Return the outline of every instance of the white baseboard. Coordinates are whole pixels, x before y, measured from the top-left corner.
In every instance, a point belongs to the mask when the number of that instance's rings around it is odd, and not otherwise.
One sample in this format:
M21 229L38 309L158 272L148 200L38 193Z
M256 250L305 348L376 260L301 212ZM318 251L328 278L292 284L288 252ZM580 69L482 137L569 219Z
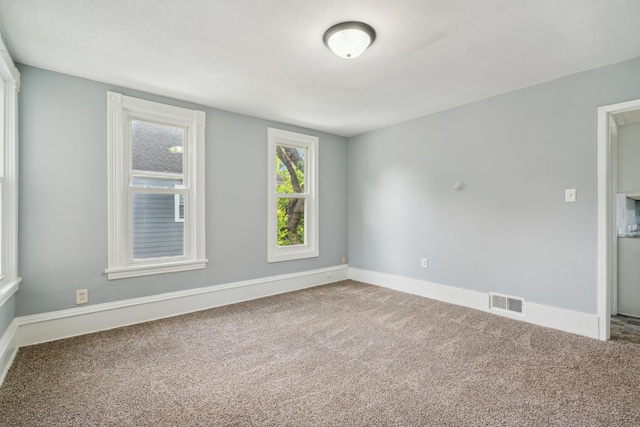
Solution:
M19 347L160 319L216 307L317 286L350 278L359 281L504 316L523 321L593 338L598 338L598 316L527 302L524 316L490 310L488 294L404 277L351 268L346 265L333 267L188 290L51 312L15 318L0 339L0 385L9 369Z
M174 316L240 302L298 290L347 279L348 273L347 264L334 267L269 277L245 281L175 292L108 303L99 304L33 315L18 317L14 320L18 323L17 346L23 346L55 340Z
M18 322L14 319L4 333L0 339L0 385L3 383L5 376L11 365L17 352L18 347L17 342L17 338Z
M555 307L538 304L526 301L524 315L516 314L489 309L489 294L485 293L398 276L353 268L349 268L349 278L358 281L425 297L498 315L592 338L599 338L599 329L598 316Z

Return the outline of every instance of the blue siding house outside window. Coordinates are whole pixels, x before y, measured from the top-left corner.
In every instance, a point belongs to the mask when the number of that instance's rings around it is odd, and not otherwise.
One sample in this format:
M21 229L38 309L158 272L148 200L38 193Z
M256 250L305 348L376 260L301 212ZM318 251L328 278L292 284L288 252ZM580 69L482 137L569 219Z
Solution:
M134 259L171 256L179 256L184 254L184 222L176 222L176 211L175 196L171 194L144 194L134 193L133 200L133 255ZM158 180L147 179L145 180L135 180L142 185L156 186ZM173 180L174 185L181 185L183 181Z
M183 157L185 130L182 128L138 120L131 120L132 186L146 188L180 188L183 183ZM177 219L185 217L175 210L180 208L180 203L176 204L176 194L145 193L134 191L132 197L132 246L134 259L141 259L184 255L184 220Z

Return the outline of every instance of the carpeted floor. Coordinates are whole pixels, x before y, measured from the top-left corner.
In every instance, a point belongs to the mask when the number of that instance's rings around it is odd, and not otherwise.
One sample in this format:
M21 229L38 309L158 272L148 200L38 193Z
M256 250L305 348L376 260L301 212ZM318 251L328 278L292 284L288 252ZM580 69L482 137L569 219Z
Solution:
M640 345L623 342L602 342L382 288L348 281L144 324L21 348L0 390L0 426L495 426L640 426Z

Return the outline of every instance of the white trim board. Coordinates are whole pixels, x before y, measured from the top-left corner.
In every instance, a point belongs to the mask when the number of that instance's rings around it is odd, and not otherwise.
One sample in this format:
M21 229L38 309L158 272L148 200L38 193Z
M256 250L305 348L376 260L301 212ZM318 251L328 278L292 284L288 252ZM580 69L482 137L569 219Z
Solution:
M493 310L489 309L489 294L410 278L365 270L349 268L349 278L357 281L425 297L494 314L501 316L592 338L599 338L598 316L545 305L538 304L526 301L525 315Z
M4 333L0 339L0 385L2 384L7 373L14 359L18 349L17 338L18 322L14 319Z
M14 295L18 291L20 282L22 281L22 278L18 278L18 279L0 288L0 307Z
M315 270L288 274L188 290L101 304L26 316L21 316L14 319L18 323L17 342L19 347L40 343L141 323L255 299L294 291L347 279L348 273L347 264Z

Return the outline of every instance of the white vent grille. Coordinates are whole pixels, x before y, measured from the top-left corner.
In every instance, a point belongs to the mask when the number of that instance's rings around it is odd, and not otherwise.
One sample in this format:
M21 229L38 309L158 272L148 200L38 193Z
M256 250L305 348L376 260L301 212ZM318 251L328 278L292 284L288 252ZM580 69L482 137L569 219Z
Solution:
M524 299L522 298L505 295L502 294L490 293L490 308L497 310L520 314L524 314Z
M506 310L507 308L507 298L503 296L499 295L491 294L491 307Z

